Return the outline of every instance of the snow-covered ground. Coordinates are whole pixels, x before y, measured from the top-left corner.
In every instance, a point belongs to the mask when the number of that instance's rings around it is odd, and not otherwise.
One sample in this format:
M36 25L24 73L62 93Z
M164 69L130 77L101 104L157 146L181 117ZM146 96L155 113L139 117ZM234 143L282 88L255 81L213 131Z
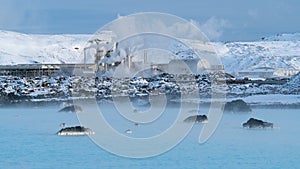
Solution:
M226 72L235 74L241 71L255 71L256 69L268 67L277 70L277 75L283 75L286 70L300 70L300 33L295 33L293 34L284 34L263 38L262 40L251 42L212 42L208 44L213 46L217 54L220 56ZM5 65L31 63L79 63L83 61L82 52L91 35L81 35L77 34L71 35L45 35L25 34L7 31L0 31L0 64ZM196 44L195 46L203 48L203 45ZM189 42L192 44L198 43L194 41ZM185 55L189 55L188 51ZM107 35L102 35L106 38ZM178 49L179 52L182 49Z

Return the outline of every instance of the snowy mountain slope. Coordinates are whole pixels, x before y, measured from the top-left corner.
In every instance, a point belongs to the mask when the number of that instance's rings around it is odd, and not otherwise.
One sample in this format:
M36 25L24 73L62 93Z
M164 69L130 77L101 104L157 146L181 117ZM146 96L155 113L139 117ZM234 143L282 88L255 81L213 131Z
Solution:
M226 72L235 74L234 73L245 70L254 70L263 67L270 67L276 69L296 69L300 70L300 33L293 34L286 34L278 35L266 38L262 41L248 42L228 42L230 43L214 42L210 43L215 49L218 55L220 56ZM81 63L83 58L80 57L83 47L91 36L89 35L40 35L24 34L6 31L0 31L0 65L11 64L34 63ZM190 52L181 52L181 54L189 56ZM195 46L203 47L203 44ZM196 43L198 42L191 41L191 43ZM179 52L182 49L178 49Z
M0 64L11 64L34 63L78 63L81 59L79 56L81 51L80 47L81 48L91 35L31 35L5 31L0 31Z
M225 66L225 71L231 73L240 71L245 70L254 70L258 68L267 67L277 69L281 68L288 69L300 69L300 41L261 41L257 42L234 42L222 44L216 44L216 50L221 58L222 62Z

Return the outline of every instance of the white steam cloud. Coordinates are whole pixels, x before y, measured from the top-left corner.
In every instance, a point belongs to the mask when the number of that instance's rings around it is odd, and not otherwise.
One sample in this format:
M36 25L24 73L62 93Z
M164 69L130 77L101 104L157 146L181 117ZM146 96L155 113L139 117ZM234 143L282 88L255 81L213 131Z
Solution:
M200 28L203 33L206 34L206 35L210 40L215 41L219 40L220 38L223 34L225 29L230 27L230 22L224 19L218 19L214 17L212 17L207 20L207 21L202 24L198 24L196 21L192 20L191 22Z

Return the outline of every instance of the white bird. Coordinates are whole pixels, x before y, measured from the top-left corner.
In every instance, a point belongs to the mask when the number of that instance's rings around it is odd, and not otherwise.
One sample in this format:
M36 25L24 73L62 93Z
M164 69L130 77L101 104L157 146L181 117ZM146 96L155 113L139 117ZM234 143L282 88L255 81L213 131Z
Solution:
M130 134L132 134L132 130L128 129L125 131L125 133Z

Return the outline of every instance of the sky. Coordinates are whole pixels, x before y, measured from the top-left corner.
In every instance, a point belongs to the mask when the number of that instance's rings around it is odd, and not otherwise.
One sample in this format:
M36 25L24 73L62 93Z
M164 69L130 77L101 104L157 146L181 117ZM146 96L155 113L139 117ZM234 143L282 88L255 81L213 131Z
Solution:
M156 12L169 13L193 22L197 24L206 35L213 41L247 41L258 40L263 37L284 33L289 33L300 32L300 23L299 19L300 13L300 1L296 0L253 0L249 1L245 0L204 0L145 0L0 0L0 29L25 33L36 34L91 34L95 32L100 28L120 16L141 12Z

